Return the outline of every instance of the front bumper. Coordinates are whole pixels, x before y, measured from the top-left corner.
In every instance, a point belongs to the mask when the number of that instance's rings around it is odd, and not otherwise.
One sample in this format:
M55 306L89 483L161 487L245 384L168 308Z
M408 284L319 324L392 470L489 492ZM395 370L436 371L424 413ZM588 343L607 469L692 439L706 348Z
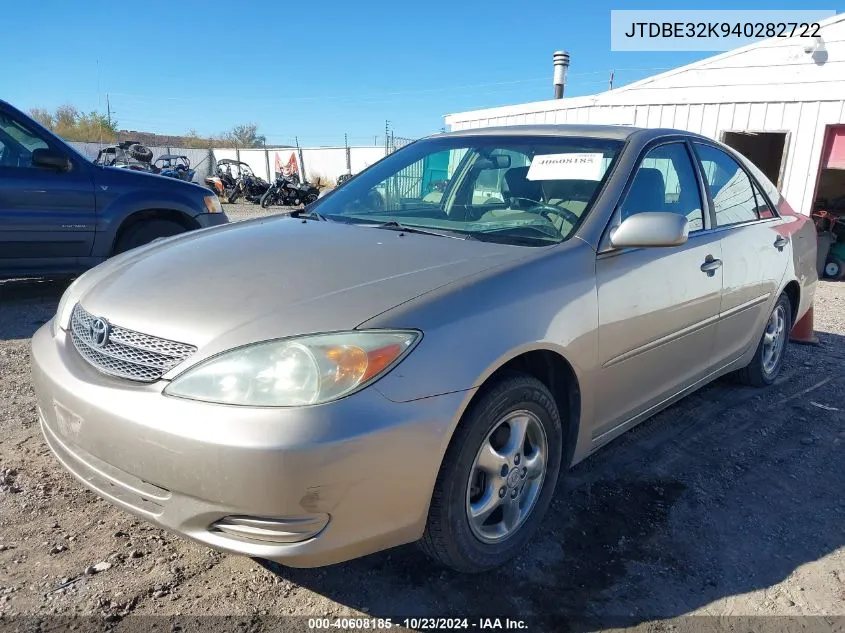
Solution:
M194 217L195 221L197 221L201 228L207 228L220 225L227 224L229 221L228 217L224 211L220 213L204 213Z
M311 567L334 563L418 539L424 528L431 493L454 420L468 393L455 393L404 403L394 403L371 388L330 404L294 409L237 407L200 403L161 395L165 382L140 384L101 375L80 357L64 332L53 338L49 322L32 339L32 372L41 425L47 443L64 466L87 487L114 504L163 527L217 549L279 561L292 566Z

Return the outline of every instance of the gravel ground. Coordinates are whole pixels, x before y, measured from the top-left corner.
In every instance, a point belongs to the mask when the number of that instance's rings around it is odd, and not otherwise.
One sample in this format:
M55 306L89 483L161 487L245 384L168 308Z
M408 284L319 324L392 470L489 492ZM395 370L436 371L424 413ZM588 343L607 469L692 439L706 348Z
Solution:
M529 617L529 630L547 630L598 621L644 630L668 630L658 620L672 618L677 631L694 619L677 617L689 614L721 616L800 615L845 616L845 372L845 283L820 283L816 305L816 322L821 347L791 345L781 380L769 389L755 390L719 380L636 428L564 476L542 530L530 548L509 567L478 577L459 576L434 566L412 545L328 568L301 571L243 557L224 555L185 541L115 509L78 485L48 452L39 432L29 376L28 337L53 314L64 283L13 281L0 284L0 627L22 622L20 615L85 615L124 629L141 620L135 613L177 617L232 614L244 618L239 630L266 615L340 616ZM252 204L242 212L226 207L234 219L258 209ZM42 624L59 620L41 617Z
M230 204L226 203L223 206L225 212L232 222L258 217L264 217L269 215L282 214L289 212L293 208L283 207L272 207L268 209L263 209L258 205L250 203L240 203Z

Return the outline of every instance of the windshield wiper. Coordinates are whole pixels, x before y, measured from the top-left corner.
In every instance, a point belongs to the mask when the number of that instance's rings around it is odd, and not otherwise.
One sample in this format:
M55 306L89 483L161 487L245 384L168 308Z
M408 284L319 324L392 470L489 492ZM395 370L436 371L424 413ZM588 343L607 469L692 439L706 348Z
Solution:
M440 231L414 226L410 226L402 224L393 220L380 224L374 225L374 228L377 228L410 233L424 234L463 240L475 240L473 236L467 233L459 231Z
M330 220L325 216L320 214L315 211L307 211L304 209L295 209L288 214L293 218L301 218L309 220L317 220L321 222L327 222Z

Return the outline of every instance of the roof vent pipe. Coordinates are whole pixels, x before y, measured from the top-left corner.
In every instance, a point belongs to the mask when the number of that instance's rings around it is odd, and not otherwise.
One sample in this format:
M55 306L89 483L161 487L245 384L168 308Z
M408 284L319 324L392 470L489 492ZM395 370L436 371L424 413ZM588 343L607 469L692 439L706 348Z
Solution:
M554 98L559 99L563 98L564 90L566 79L566 73L569 67L570 59L569 53L565 51L557 51L553 53L554 75Z

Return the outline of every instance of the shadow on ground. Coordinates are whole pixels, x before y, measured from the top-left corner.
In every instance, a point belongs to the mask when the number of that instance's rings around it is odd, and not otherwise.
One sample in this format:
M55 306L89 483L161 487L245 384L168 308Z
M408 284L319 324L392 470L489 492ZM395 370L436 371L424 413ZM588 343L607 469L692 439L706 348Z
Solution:
M655 619L680 616L717 600L773 586L805 563L817 560L845 545L845 471L842 467L842 449L845 436L845 337L821 333L822 347L790 346L784 374L775 386L762 390L738 386L724 379L704 389L634 429L562 477L554 503L530 549L510 566L479 576L461 576L435 566L412 545L324 569L296 570L265 562L275 573L339 602L379 616L425 616L534 617L556 628L596 628L609 625L632 625Z
M28 279L0 280L0 340L22 339L30 338L41 325L49 320L55 314L57 306L62 294L72 280L66 279Z

